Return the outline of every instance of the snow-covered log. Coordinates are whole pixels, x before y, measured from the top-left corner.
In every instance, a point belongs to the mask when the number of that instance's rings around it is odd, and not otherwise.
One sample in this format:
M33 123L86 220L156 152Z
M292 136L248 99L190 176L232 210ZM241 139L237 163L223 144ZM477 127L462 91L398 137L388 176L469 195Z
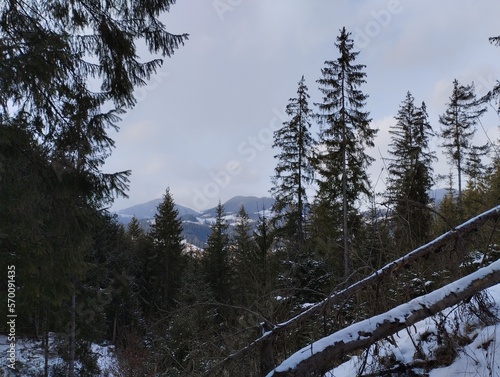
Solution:
M400 258L389 263L374 273L342 290L334 293L322 301L316 304L311 306L306 310L285 322L275 325L271 331L265 332L262 336L251 343L246 347L232 354L208 371L202 375L205 377L216 374L219 371L228 363L236 360L249 354L257 348L265 349L269 349L269 346L276 337L298 327L316 315L320 314L324 309L343 302L354 295L358 292L369 287L373 286L382 281L396 271L416 261L433 253L438 252L445 246L475 231L487 222L492 220L496 220L500 218L500 206L498 206L486 211L438 237L432 241L412 251ZM267 366L267 370L273 369L271 367ZM264 365L262 369L266 369Z
M280 364L277 368L270 372L267 377L284 377L319 376L336 366L342 357L356 350L366 348L370 345L443 310L455 305L479 292L496 284L500 283L500 260L452 283L423 296L418 297L387 312L359 322L321 339L298 351Z

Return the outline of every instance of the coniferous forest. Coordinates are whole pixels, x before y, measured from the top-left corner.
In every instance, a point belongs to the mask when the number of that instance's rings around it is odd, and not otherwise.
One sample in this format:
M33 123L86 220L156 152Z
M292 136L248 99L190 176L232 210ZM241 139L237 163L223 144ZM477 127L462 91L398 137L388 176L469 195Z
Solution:
M497 144L476 145L474 135L485 111L499 113L500 83L482 97L476 96L474 84L456 81L438 125L430 123L425 102L409 93L394 105L395 118L386 166L389 176L384 193L375 193L367 169L374 160L366 151L376 143L377 130L371 124L366 68L348 30L342 28L332 39L332 57L318 67L318 80L309 83L301 76L285 108L288 119L274 132L275 172L270 180L275 203L271 215L263 214L255 224L242 206L236 227L229 228L220 203L205 247L201 251L188 247L181 236L182 226L168 187L149 231L144 231L136 218L125 228L108 209L115 197L127 195L129 171L104 173L102 167L115 144L108 133L119 127L120 116L135 106L134 90L143 85L188 39L188 34L171 34L158 19L174 5L174 0L140 1L8 1L0 4L0 270L15 269L15 306L7 306L11 285L3 278L1 317L16 313L16 337L33 339L47 358L41 376L101 376L91 344L112 344L116 360L113 376L264 376L294 352L320 338L418 297L498 260L500 210L473 223L473 229L459 225L500 204L500 161ZM447 157L451 178L444 180L433 173L436 151L430 149L430 140L438 140ZM423 257L392 267L391 262L444 235L451 235ZM468 299L469 311L488 321L486 299L479 293ZM441 203L433 202L429 190L445 180L448 191ZM49 341L57 341L61 365L49 365ZM331 363L319 360L309 375L324 375ZM136 44L145 44L154 58L146 60L138 55ZM323 96L319 103L311 103L308 89L313 85ZM357 289L350 288L380 270L380 275ZM2 320L1 334L9 334L8 322ZM491 45L500 46L500 37L491 36ZM320 133L310 131L313 124L319 125ZM444 359L428 360L433 367ZM388 372L394 365L384 360Z

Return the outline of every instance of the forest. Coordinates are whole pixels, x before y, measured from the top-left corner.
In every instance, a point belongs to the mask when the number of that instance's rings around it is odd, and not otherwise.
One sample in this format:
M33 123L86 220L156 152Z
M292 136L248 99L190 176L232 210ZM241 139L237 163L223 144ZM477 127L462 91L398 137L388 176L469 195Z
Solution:
M112 376L210 376L323 375L353 352L361 352L390 334L383 333L354 349L319 357L291 372L276 368L294 352L316 341L475 273L481 267L494 266L499 254L500 159L496 140L479 146L474 137L483 114L493 110L500 120L500 82L483 97L476 96L474 83L455 82L439 124L430 125L425 102L417 102L410 91L394 107L396 113L386 165L389 177L385 191L376 194L366 170L374 160L366 151L375 145L376 133L368 110L369 94L364 92L365 67L346 27L332 40L337 54L325 62L316 83L323 101L310 104L307 83L302 76L285 109L288 118L274 134L275 173L270 179L275 202L271 216L263 214L255 224L242 206L236 227L229 229L221 203L203 251L190 247L181 237L182 227L170 189L166 189L149 232L144 231L136 218L125 228L108 209L115 197L127 195L129 171L104 173L101 168L115 145L108 132L119 127L120 116L135 107L134 89L145 85L160 66L188 41L188 34L170 34L158 18L174 4L173 0L137 1L10 1L0 5L0 264L3 275L1 317L17 314L15 336L34 339L47 358L41 376L101 376L91 344L113 344L117 363ZM467 306L464 316L475 314L487 324L494 316L482 291L500 278L492 267L492 273L479 276L473 288L456 297ZM437 140L447 157L450 174L441 178L432 171L438 151L430 149L430 140ZM446 182L447 195L437 204L429 194L437 182ZM55 340L63 365L49 365L49 342ZM157 58L145 62L136 54L139 41ZM425 362L424 369L449 363L449 354ZM9 334L9 323L3 320L0 333ZM500 47L500 37L491 36L490 43ZM312 135L311 125L318 124L321 132ZM394 365L386 361L386 372L387 376ZM8 301L15 285L15 301Z

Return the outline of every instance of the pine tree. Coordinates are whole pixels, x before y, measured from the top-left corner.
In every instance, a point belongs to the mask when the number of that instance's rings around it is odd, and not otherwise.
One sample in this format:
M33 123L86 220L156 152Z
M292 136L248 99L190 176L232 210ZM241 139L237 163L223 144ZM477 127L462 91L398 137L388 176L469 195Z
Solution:
M480 117L486 110L476 99L474 91L474 84L466 85L462 85L456 80L454 80L452 94L449 99L445 113L440 116L439 121L442 125L440 136L444 139L443 146L451 164L455 166L457 171L458 195L458 202L459 210L461 213L462 191L462 176L466 169L466 162L468 157L472 154L474 158L479 156L484 147L475 148L472 143L478 121Z
M397 230L394 237L400 241L406 239L402 246L409 247L415 247L425 242L429 238L432 216L427 207L430 203L429 191L433 184L432 173L432 164L436 154L429 150L429 140L433 134L431 126L428 121L425 103L420 107L415 106L413 96L408 92L395 118L397 122L390 130L391 140L389 152L391 156L388 166L387 198L392 209Z
M275 157L278 161L275 170L275 174L272 179L273 185L271 192L275 199L274 210L277 214L278 220L282 220L280 226L287 237L301 243L305 240L305 230L307 197L306 188L313 180L313 169L310 161L314 141L309 130L311 123L312 113L308 106L308 94L303 75L298 84L297 97L290 99L286 109L286 114L290 117L289 121L284 122L282 128L274 132L274 140L273 147L281 150Z
M152 303L154 307L164 310L170 309L175 306L183 269L185 264L183 260L182 227L182 223L172 197L168 188L163 197L163 201L159 204L154 219L150 234L153 242L153 254L150 258L151 268L151 290L157 294Z
M320 150L316 159L315 168L319 175L316 211L318 216L326 216L330 218L330 224L337 218L342 218L342 224L337 225L342 231L344 279L348 277L351 271L351 251L350 240L352 236L357 211L355 205L361 194L370 195L368 180L367 169L373 159L366 154L366 148L372 146L377 130L370 128L369 112L364 111L367 97L359 88L365 81L364 65L354 63L359 53L355 52L352 39L344 27L340 32L335 45L338 49L340 55L336 60L326 61L325 66L322 70L322 78L317 81L320 85L320 90L323 94L323 102L318 104L320 112L317 116L322 127L319 137ZM333 234L335 229L330 229Z

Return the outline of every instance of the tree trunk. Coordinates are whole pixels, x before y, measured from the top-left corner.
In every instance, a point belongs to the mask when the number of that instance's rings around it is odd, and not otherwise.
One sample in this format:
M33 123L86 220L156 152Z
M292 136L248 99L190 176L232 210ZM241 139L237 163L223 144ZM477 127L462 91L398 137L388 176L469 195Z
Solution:
M273 343L269 342L263 345L260 349L260 371L261 375L264 375L274 368L274 356ZM263 335L270 330L269 325L265 322L261 322L261 335Z
M77 293L73 292L71 300L71 320L70 324L69 345L69 358L68 377L75 377L75 368L76 334L76 294Z
M113 324L113 329L112 340L112 344L116 345L116 338L117 322L117 313L115 313Z
M342 357L354 351L366 348L378 341L394 334L403 329L408 327L445 309L455 305L479 292L496 284L500 283L500 260L444 287L399 306L385 313L354 324L315 342L292 355L272 372L267 377L295 377L320 376L327 372L337 365L341 363Z
M342 133L342 195L343 221L343 245L344 251L343 255L344 259L344 286L347 287L349 283L350 269L350 244L349 239L348 216L347 184L347 120L345 116L346 112L346 104L344 82L342 80L342 124L343 128Z
M42 344L44 355L44 377L49 377L49 345L48 324L47 326L48 318L47 320L48 314L48 304L44 302L43 306L42 335Z
M347 173L346 150L346 142L344 138L343 155L342 188L343 208L343 232L344 264L344 283L347 287L349 283L350 267L350 244L349 239L348 216L347 189ZM345 138L345 131L344 136Z

